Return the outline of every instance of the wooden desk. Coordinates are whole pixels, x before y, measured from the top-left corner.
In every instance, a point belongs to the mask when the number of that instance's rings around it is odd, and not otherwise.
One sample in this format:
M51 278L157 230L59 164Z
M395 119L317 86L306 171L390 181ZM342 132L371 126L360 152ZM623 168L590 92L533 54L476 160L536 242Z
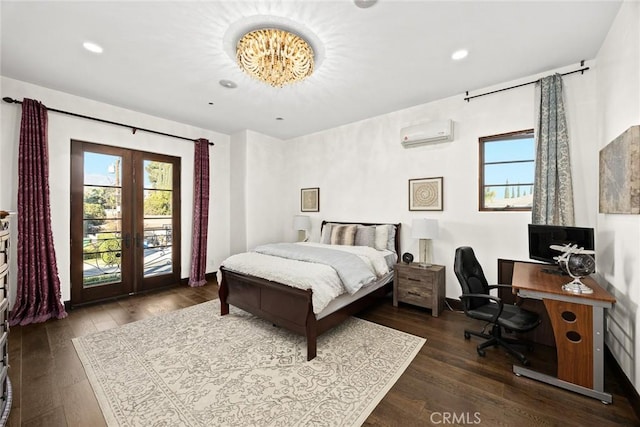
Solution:
M601 287L590 277L582 278L582 282L593 290L593 294L576 294L563 291L561 286L571 281L571 277L551 274L543 272L544 265L515 262L514 267L512 287L522 298L542 299L552 324L556 345L558 367L556 377L540 373L527 368L514 365L513 370L516 375L525 376L598 399L605 403L612 403L612 395L604 392L604 309L609 308L616 302L614 297Z

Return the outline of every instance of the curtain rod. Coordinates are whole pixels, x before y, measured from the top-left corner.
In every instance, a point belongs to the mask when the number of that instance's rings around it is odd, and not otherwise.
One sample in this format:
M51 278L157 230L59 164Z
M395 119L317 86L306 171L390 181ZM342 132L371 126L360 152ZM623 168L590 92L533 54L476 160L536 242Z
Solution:
M131 129L134 135L138 130L159 135L180 139L195 142L199 140L180 136L157 131L149 129L141 128L134 126L112 121L102 119L94 117L70 112L47 107L46 107L48 111L51 111L72 116L91 120L113 125L129 128ZM22 104L22 101L16 100L9 97L4 97L3 100L8 103ZM210 147L214 145L213 142L209 142Z
M528 85L537 83L540 79L533 81L513 86L477 95L472 96L468 96L470 91L465 91L467 96L463 99L468 102L471 100L471 99L504 91L517 88ZM590 69L589 67L584 67L584 60L582 60L579 66L583 68L569 72L563 73L560 75L564 76L580 72L582 75L586 71Z

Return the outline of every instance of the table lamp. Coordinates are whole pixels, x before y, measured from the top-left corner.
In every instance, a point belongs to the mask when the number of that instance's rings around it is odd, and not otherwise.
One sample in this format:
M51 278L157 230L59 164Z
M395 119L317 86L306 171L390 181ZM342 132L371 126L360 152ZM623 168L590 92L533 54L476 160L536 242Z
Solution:
M412 228L411 237L420 239L419 244L419 265L422 267L431 267L431 239L437 238L439 233L438 222L436 219L421 218L412 220Z
M306 242L308 240L307 236L307 232L311 227L310 217L303 215L295 215L293 222L293 228L298 231L298 241Z

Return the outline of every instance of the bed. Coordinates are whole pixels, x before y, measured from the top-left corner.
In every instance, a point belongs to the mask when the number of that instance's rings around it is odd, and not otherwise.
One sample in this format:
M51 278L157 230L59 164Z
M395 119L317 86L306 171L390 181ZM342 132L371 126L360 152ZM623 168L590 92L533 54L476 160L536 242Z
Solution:
M235 306L271 322L276 325L306 337L307 351L307 360L311 360L317 356L317 336L339 324L354 314L366 308L389 293L392 289L393 272L392 267L397 261L400 250L399 244L400 224L322 221L321 242L331 235L327 230L332 230L336 234L337 229L343 230L345 226L356 226L359 232L364 228L379 230L385 226L388 230L386 251L383 251L385 261L390 268L388 273L375 279L353 292L345 292L333 299L320 310L315 302L312 289L302 289L274 280L268 280L269 274L241 271L225 264L234 257L229 257L220 268L221 276L219 295L222 315L229 314L229 305ZM376 230L376 238L380 237Z

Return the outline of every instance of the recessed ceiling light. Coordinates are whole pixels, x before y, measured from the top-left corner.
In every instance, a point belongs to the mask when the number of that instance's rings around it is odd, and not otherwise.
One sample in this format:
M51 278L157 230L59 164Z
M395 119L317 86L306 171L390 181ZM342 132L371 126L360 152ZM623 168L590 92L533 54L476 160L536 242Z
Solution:
M237 87L237 85L235 82L228 80L223 80L225 79L219 81L219 83L220 85L226 88L232 89Z
M90 52L99 54L103 52L103 48L99 45L95 43L88 41L87 41L83 43L83 47Z
M451 57L454 60L460 60L468 56L468 51L464 49L461 49L454 52Z
M372 6L377 3L377 0L354 0L355 5L360 8L368 8Z

